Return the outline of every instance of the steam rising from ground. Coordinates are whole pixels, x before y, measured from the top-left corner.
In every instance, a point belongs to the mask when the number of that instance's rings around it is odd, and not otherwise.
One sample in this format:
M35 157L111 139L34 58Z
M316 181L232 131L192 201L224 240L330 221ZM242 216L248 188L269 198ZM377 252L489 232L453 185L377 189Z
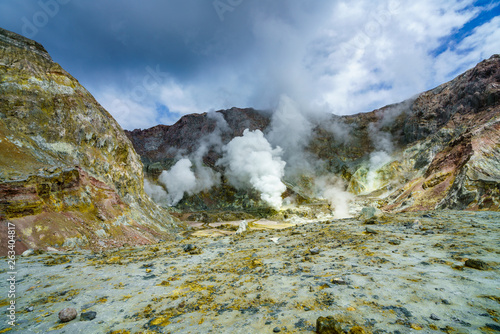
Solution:
M335 218L347 218L351 217L349 212L350 204L354 199L354 195L353 195L345 190L345 186L343 182L340 178L333 176L322 176L315 179L315 186L320 197L322 197L328 201L331 207L334 211Z
M407 110L414 99L410 99L400 104L393 105L384 109L380 119L376 122L369 124L369 135L375 149L370 155L369 160L369 169L366 178L366 190L369 191L375 190L381 186L380 182L377 179L377 171L388 163L394 160L392 156L394 149L393 139L391 134L382 130L382 128L393 123L397 117Z
M281 180L284 175L285 162L281 160L282 149L278 147L274 149L264 136L260 130L250 131L246 129L241 137L236 137L223 148L224 157L217 163L226 167L226 175L230 183L234 186L239 189L245 188L249 186L257 190L261 193L261 198L272 207L279 210L282 204L281 194L287 189Z
M282 203L282 194L286 189L283 179L295 185L294 179L307 175L313 177L316 196L328 200L336 218L349 217L349 203L354 200L354 196L348 192L342 179L331 175L325 176L324 162L310 154L307 148L313 135L315 125L333 134L336 141L345 145L354 144L352 133L354 126L346 123L340 117L328 116L312 118L294 101L283 94L272 117L266 136L259 130L251 131L247 128L240 137L235 137L225 146L221 137L231 130L222 113L210 112L206 117L216 122L215 130L200 139L197 150L189 155L179 155L177 163L168 171L163 171L158 180L160 186L152 184L145 179L145 191L157 202L171 206L179 203L186 194L192 195L219 185L221 181L221 175L203 164L203 158L210 152L216 152L223 156L215 165L225 168L225 176L231 185L240 190L252 188L260 192L262 200L274 208L280 210ZM400 104L378 111L378 121L368 124L368 134L375 150L369 154L369 163L365 183L365 191L372 191L379 188L378 173L383 166L393 160L392 155L394 149L392 136L388 129L394 121L409 105Z
M273 114L271 124L271 130L267 136L270 143L283 149L283 158L287 164L287 174L291 174L305 170L311 170L310 161L314 160L306 154L305 149L309 142L312 134L312 125L302 112L300 106L294 101L286 95L282 95L277 108Z
M186 194L191 195L208 190L220 184L221 175L203 164L203 158L210 150L221 151L222 143L221 137L222 133L228 130L229 128L222 114L214 112L208 112L207 117L215 120L216 126L214 131L200 139L197 150L188 157L181 156L175 165L169 170L163 170L157 181L166 188L167 192L160 186L154 185L145 179L145 192L160 204L171 206L178 204Z
M144 189L145 193L149 195L156 203L163 205L167 205L169 201L168 199L168 195L163 187L155 184L151 182L147 179L144 179Z
M185 193L192 194L197 187L195 175L191 169L192 163L189 159L183 158L176 163L170 170L162 172L159 178L159 182L163 184L167 188L168 194L168 205L176 205L183 197Z
M158 179L159 183L165 187L167 192L163 187L152 183L145 179L145 185L144 189L146 193L158 203L163 205L172 206L176 205L183 198L185 194L192 195L211 188L220 182L220 175L209 168L201 165L193 164L189 158L182 158L169 170L164 170L160 175Z

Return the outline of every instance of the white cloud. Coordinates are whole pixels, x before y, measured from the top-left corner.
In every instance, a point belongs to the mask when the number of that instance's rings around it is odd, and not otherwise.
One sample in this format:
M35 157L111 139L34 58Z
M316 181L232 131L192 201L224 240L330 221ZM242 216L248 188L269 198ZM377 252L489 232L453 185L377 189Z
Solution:
M201 109L198 104L198 100L192 92L193 88L189 87L185 87L178 83L173 80L169 80L168 82L162 84L160 90L159 88L158 100L169 108L170 111L176 113L183 115L193 113L198 113L206 111Z
M154 104L159 103L178 115L232 107L254 107L260 109L275 109L279 102L279 95L286 94L306 112L320 110L343 114L366 112L385 105L401 101L453 78L457 74L499 50L500 33L498 17L475 29L470 35L435 59L434 52L469 21L478 15L483 8L475 7L473 0L422 0L410 2L399 0L373 1L329 1L309 3L291 0L277 5L265 2L249 2L230 13L215 35L205 59L196 64L200 70L197 75L182 78L169 74L164 76L159 86L148 91L147 99L132 105L139 115L121 114L108 105L109 97L101 100L125 128L143 127L143 124L172 123L172 116L159 115ZM229 15L240 16L238 34L232 35ZM129 104L128 98L119 97ZM144 79L139 75L136 83ZM244 49L239 39L244 39Z
M131 85L119 89L115 87L111 86L94 90L96 99L110 112L123 128L130 130L138 128L148 128L156 125L160 123L165 124L170 124L176 121L171 114L182 115L194 113L200 113L206 111L199 106L200 100L193 92L193 87L187 87L180 84L170 77L158 79L157 81L152 80L148 73L146 72L142 75L130 76ZM158 104L167 107L170 113L163 113L157 109Z
M337 114L349 114L366 111L391 103L400 101L433 86L436 82L433 72L433 58L431 53L453 30L461 27L477 13L477 9L465 9L472 1L421 1L409 3L398 1L377 2L359 1L353 9L341 2L337 5L332 17L331 22L315 40L313 45L319 45L320 50L329 50L320 57L314 57L312 63L320 81L316 86L317 95L312 98L319 104L327 104Z
M110 87L106 89L94 94L99 103L105 108L124 129L132 130L139 128L148 128L157 125L157 113L154 104L148 103L142 103L138 102L131 97L123 93L121 93Z
M475 65L478 60L488 58L492 55L500 52L500 17L498 16L474 29L470 35L466 37L452 49L449 48L438 56L435 63L436 77L439 81L444 81Z

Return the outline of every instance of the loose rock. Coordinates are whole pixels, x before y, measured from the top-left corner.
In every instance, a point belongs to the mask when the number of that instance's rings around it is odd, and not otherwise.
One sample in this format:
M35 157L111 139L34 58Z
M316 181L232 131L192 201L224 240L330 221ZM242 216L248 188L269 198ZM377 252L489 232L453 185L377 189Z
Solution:
M414 229L419 230L423 227L419 220L415 220L411 226Z
M309 253L312 255L316 255L320 253L320 249L317 247L315 247L311 249L310 248Z
M353 327L349 330L349 334L364 334L368 333L361 327L359 326L355 326Z
M377 218L383 215L383 213L380 209L373 207L364 207L361 211L359 218L361 220L369 220L375 218Z
M202 252L201 248L200 248L195 245L191 244L187 244L183 246L183 248L184 252L188 252L189 254L194 255L201 254Z
M197 247L195 245L191 244L187 244L183 246L183 248L184 252L188 252L193 250Z
M333 316L328 316L326 317L319 317L316 322L316 332L319 334L344 334L340 325L335 319Z
M280 237L272 237L274 238L270 238L270 241L274 242L275 244L279 244L279 241Z
M331 281L331 283L341 285L347 285L348 283L344 279L340 278L332 278Z
M489 267L489 265L485 262L481 260L475 259L469 259L465 261L465 266L468 267L479 270L487 270Z
M495 324L493 324L487 323L489 324L484 325L488 328L496 331L500 331L500 326Z
M82 313L81 312L80 319L80 320L85 321L90 321L96 318L96 314L98 314L94 311L90 311Z
M33 253L34 255L34 251L33 249L29 249L25 251L21 254L23 257L32 255Z
M72 308L66 308L62 310L61 310L58 315L61 322L68 322L76 318L77 314L77 313L76 309Z

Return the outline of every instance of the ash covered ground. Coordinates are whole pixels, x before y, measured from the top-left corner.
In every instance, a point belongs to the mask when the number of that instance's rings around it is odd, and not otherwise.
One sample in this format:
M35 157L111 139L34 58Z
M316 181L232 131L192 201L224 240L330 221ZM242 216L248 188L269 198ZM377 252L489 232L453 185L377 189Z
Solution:
M234 232L241 222L221 222L209 224L192 224L195 228L177 240L146 246L129 247L99 252L84 250L34 253L20 258L17 264L18 272L17 326L11 329L1 323L0 332L39 333L310 333L316 332L316 320L322 316L333 316L344 333L493 333L499 331L500 293L499 287L500 217L499 212L430 211L413 213L386 214L344 219L333 219L319 215L317 219L308 219L292 214L284 220L249 220L247 230L241 233ZM63 308L74 308L77 312L77 319L65 323L60 322L58 314ZM1 281L0 289L7 289L7 281ZM0 303L5 308L9 300L4 299Z

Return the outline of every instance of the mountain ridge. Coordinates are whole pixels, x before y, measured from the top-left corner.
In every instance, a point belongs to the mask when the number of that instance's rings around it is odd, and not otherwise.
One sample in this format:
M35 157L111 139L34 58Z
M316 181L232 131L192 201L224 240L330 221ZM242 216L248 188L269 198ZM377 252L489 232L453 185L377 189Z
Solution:
M97 249L125 244L150 243L162 239L173 237L173 233L183 227L169 213L155 204L144 194L142 165L129 140L119 125L111 116L76 79L55 63L40 44L0 28L0 214L3 232L2 238L7 237L6 220L16 225L18 238L17 253L29 248L64 247L85 247ZM2 247L6 248L7 242L3 242Z
M388 191L395 186L399 189L377 199L375 205L387 210L426 210L444 207L499 210L498 192L486 183L479 180L472 181L473 174L480 173L474 164L466 164L475 153L477 160L485 160L488 165L497 166L498 162L490 159L487 154L494 155L498 151L496 138L490 145L483 147L489 153L478 158L481 142L485 142L481 131L489 131L493 139L498 137L500 89L500 55L494 55L450 81L402 102L389 105L369 112L353 115L324 117L313 126L312 137L305 149L321 162L323 170L341 178L346 184L346 189L355 194L363 194ZM184 116L174 125L167 127L169 134L163 138L159 132L153 136L148 133L153 129L126 131L140 155L145 167L145 174L155 181L163 170L171 168L179 156L188 156L194 152L196 145L203 143L200 139L213 133L215 121L210 125L208 114L198 114L195 127L190 121L193 115ZM250 130L260 130L265 133L272 131L273 114L265 114L266 121L253 122L249 114L259 115L257 110L245 109L245 116ZM385 153L391 158L374 171L370 169L370 158L377 152ZM365 178L371 173L382 181L377 189L370 189ZM204 156L203 162L220 172L224 171L214 166L221 155ZM214 112L223 115L225 121L231 123L235 113L229 115L228 110L238 111L244 109L233 108ZM242 135L234 130L234 125L221 143L225 145L230 139ZM493 184L498 184L500 175L494 166L490 176ZM473 188L476 194L468 199L459 188ZM197 133L197 137L184 138L179 128L186 133ZM445 157L451 152L456 155L457 161ZM161 147L161 150L149 150L145 142L154 147ZM470 170L465 184L464 167ZM443 171L451 166L454 172L448 174ZM459 142L469 148L465 151L460 148ZM490 127L480 130L482 125L491 123ZM475 142L475 151L471 150L471 140ZM410 199L411 194L417 195L418 200ZM175 144L168 140L176 137ZM305 192L295 187L296 192ZM411 186L412 182L420 185ZM387 147L380 147L385 143Z

